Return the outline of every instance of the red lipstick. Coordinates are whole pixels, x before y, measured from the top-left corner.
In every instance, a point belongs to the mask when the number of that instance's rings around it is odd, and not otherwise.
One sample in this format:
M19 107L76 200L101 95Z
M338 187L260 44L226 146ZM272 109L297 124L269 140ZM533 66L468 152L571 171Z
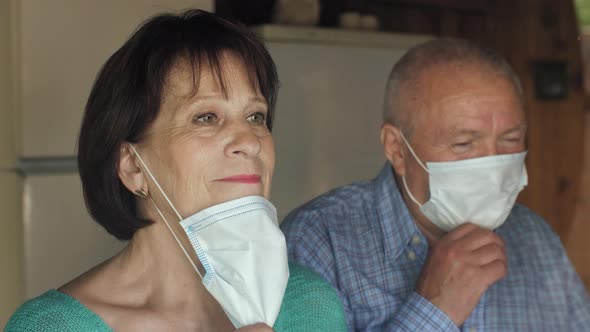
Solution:
M256 184L261 182L261 178L259 175L251 174L239 174L241 175L237 175L224 178L217 180L219 181L228 182L243 183L252 184Z

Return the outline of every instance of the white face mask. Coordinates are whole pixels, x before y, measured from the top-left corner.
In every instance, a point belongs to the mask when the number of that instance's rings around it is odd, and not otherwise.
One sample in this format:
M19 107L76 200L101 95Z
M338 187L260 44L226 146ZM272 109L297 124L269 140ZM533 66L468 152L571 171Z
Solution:
M236 328L261 322L273 326L280 310L289 276L286 242L283 234L278 226L278 221L275 207L262 196L247 196L209 207L185 219L181 217L133 146L131 147L138 159L178 217L181 225L186 234L206 273L202 276L159 209L154 203L156 209L197 273L201 278L203 284L221 306Z
M403 135L401 136L413 156L420 165L429 175L430 199L422 205L414 198L407 185L405 177L402 177L403 184L410 198L420 209L423 214L435 225L444 231L450 231L464 223L469 222L491 230L495 229L502 225L508 216L515 202L517 196L528 183L527 174L524 161L527 152L489 156L449 162L427 162L426 167L419 159Z

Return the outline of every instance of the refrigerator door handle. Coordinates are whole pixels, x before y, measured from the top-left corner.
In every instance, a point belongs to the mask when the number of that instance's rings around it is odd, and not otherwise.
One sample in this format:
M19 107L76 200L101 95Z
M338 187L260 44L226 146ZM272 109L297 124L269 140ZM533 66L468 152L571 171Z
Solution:
M77 173L77 161L75 156L57 156L55 157L29 157L21 158L18 162L15 170L25 176L44 174L50 174Z

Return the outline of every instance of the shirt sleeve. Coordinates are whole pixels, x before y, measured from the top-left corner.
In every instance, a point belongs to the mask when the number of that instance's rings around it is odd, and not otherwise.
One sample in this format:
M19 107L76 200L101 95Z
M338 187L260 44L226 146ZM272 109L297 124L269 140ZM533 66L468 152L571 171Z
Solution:
M569 281L570 279L569 285L564 285L565 289L569 290L570 293L567 297L571 299L568 305L568 310L570 317L566 320L572 324L570 331L582 331L590 326L590 298L587 291L571 264L568 267Z
M281 226L286 236L288 248L289 259L310 268L328 281L331 286L335 288L342 303L349 332L358 330L354 320L355 316L346 295L341 288L329 233L320 214L316 211L296 210L287 217ZM452 320L429 301L414 292L405 301L380 330L391 332L408 332L412 331L433 332L455 332L459 330Z
M585 331L590 325L590 298L589 294L566 253L566 252L556 235L555 237L556 244L560 249L562 266L560 279L563 281L562 289L566 292L565 297L567 300L567 311L566 324L571 324L567 330L572 331Z
M399 309L384 326L383 331L398 332L424 331L425 332L459 332L458 328L451 319L433 304L415 292L413 292L406 300L404 304Z
M543 219L527 209L522 211L521 225L527 224L529 227L526 234L535 244L534 250L537 256L538 268L535 273L543 275L546 287L543 291L543 299L548 307L556 313L553 317L559 322L560 330L569 331L587 331L590 324L590 296L569 258L559 237Z

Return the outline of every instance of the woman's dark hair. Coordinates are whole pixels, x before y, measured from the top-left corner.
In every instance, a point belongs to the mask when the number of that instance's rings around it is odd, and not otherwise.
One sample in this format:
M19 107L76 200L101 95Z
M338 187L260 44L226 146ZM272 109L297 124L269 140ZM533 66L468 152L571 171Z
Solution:
M143 23L126 43L109 58L98 74L86 105L78 142L78 165L86 204L91 216L111 234L122 240L129 240L136 231L153 221L137 218L134 195L123 185L118 176L118 167L120 147L125 142L138 143L157 116L160 109L165 84L172 67L180 60L188 60L194 70L193 82L196 94L201 66L207 64L216 76L224 93L226 92L221 65L224 53L230 53L242 60L253 87L260 90L268 104L267 128L271 129L278 90L278 79L275 65L261 40L243 25L223 19L211 13L199 10L189 10L178 15L166 14L156 16Z

